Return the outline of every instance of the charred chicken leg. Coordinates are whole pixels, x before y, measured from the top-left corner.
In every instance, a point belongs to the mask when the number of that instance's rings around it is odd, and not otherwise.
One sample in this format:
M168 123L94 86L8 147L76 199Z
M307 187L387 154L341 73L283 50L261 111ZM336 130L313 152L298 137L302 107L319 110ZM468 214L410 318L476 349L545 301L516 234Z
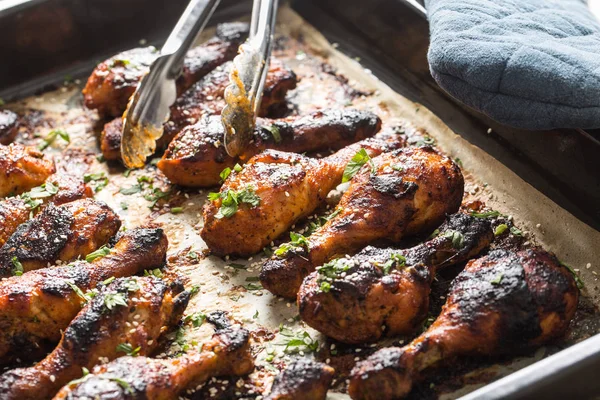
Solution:
M11 195L18 195L44 183L48 178L52 174L56 171L54 163L52 160L36 149L19 144L15 143L6 146L0 144L0 197L5 197Z
M392 153L385 153L364 164L351 181L350 187L341 198L336 215L301 243L284 245L287 250L282 254L275 253L264 265L260 274L260 280L264 287L273 293L288 298L295 298L303 279L318 266L337 256L353 253L362 247L376 240L383 239L396 243L407 236L431 231L442 223L447 214L457 212L462 199L464 183L460 169L452 160L429 147L402 149Z
M112 360L128 352L134 352L142 356L149 354L156 348L159 336L170 327L179 322L190 296L190 291L183 291L183 285L175 284L169 285L160 279L153 277L131 277L117 279L107 285L102 285L99 291L73 320L65 331L59 345L44 359L32 367L12 370L0 375L0 398L7 400L37 400L50 399L68 382L81 376L83 368L90 369L102 361Z
M89 109L97 109L101 115L117 117L121 115L125 109L128 101L141 79L147 72L150 66L159 54L154 47L132 49L118 54L99 64L91 74L83 91L85 104ZM216 36L203 44L191 49L185 57L182 74L177 81L177 92L181 93L186 90L199 79L218 66L235 57L238 47L247 35L249 28L248 24L242 23L229 23L218 25Z
M282 120L258 120L250 150L244 154L244 160L268 148L298 153L330 149L337 149L374 135L380 129L381 121L374 113L352 109L326 109L300 117L293 117ZM236 163L243 164L243 159L230 157L223 146L224 129L219 116L206 116L195 124L185 127L173 140L157 166L171 182L179 185L193 187L208 187L217 185L221 181L220 174L226 167L233 168Z
M539 346L563 335L567 329L577 307L579 292L572 274L553 256L539 249L516 252L503 250L492 251L488 256L470 262L454 281L447 300L440 315L427 331L403 348L392 347L382 349L356 365L351 374L349 393L353 399L399 399L408 394L413 384L425 369L460 356L469 356L511 354L530 347Z
M328 157L321 159L310 158L297 154L271 150L267 150L251 158L241 171L231 173L222 186L219 195L214 197L203 209L204 225L200 234L212 252L217 255L231 255L248 256L259 252L268 244L290 228L298 220L311 214L325 199L328 193L341 182L345 166L361 148L372 156L403 145L396 135L383 132L373 137L349 146Z
M230 325L222 313L214 312L207 315L207 320L217 326L215 332L210 342L202 344L200 350L193 349L178 358L170 359L155 359L144 357L122 357L110 363L95 367L92 373L83 378L64 387L56 396L54 400L101 399L124 400L144 399L163 400L175 399L184 389L197 387L212 377L224 375L242 376L250 373L254 367L248 341L250 333L238 325Z
M119 218L105 203L89 199L82 199L59 206L49 205L33 219L19 226L15 232L0 249L0 278L45 267L57 261L68 262L89 254L107 243L119 230L121 223Z
M0 225L2 228L0 231L0 248L4 245L21 224L25 223L30 217L42 209L47 204L61 205L76 200L93 196L93 190L79 178L70 175L60 174L54 174L42 186L34 188L29 192L16 197L0 200Z
M298 303L300 315L307 324L324 334L345 343L361 343L375 341L385 335L412 334L426 318L429 307L430 286L438 268L462 262L476 255L490 244L494 236L489 221L459 213L448 217L435 238L409 249L378 248L369 246L353 257L333 260L313 272L304 280L298 294Z
M303 357L295 360L283 370L280 374L276 376L269 394L265 398L265 400L325 400L329 388L333 379L335 370L328 365Z
M110 253L89 263L81 260L62 267L46 268L26 273L21 276L8 278L0 281L0 364L5 364L18 357L23 360L35 358L51 345L55 345L61 337L61 333L81 309L84 300L78 294L94 289L98 284L112 277L121 277L133 275L147 269L160 267L165 259L168 242L162 230L141 228L124 232Z

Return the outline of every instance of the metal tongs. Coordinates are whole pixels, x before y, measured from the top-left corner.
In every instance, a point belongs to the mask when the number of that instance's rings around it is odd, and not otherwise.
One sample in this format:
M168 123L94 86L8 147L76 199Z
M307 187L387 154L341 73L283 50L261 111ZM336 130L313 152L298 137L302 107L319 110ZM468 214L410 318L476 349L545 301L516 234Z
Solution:
M221 0L191 0L178 22L160 51L160 55L152 64L148 74L144 76L130 100L124 115L121 148L122 159L126 167L131 169L143 167L147 157L154 153L156 146L156 141L163 135L163 125L169 117L170 109L176 98L176 87L175 82L181 73L185 55L196 38L206 25Z
M222 120L225 130L224 143L227 153L233 157L242 155L247 146L252 139L257 112L260 107L263 89L268 69L277 12L278 0L254 0L249 38L245 43L240 46L239 53L233 61L233 67L230 73L230 84L225 91L226 106L222 112Z

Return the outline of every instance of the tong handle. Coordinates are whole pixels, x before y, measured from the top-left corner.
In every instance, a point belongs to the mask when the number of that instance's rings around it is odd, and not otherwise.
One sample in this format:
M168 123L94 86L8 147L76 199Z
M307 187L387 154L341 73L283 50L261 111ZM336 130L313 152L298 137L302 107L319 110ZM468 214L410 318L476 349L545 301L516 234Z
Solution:
M203 30L221 0L191 0L187 7L161 49L161 56L169 56L170 60L170 73L176 76L180 73L185 55L197 37L199 32Z

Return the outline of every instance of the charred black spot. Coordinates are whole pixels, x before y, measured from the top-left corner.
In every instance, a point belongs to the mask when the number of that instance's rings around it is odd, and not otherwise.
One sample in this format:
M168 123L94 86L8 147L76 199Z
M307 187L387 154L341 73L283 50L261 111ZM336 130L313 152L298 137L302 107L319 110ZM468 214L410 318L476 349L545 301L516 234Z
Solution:
M412 196L418 188L417 184L413 182L404 182L402 178L395 175L387 174L385 175L371 175L369 180L374 189L381 193L392 196L397 199L408 196Z

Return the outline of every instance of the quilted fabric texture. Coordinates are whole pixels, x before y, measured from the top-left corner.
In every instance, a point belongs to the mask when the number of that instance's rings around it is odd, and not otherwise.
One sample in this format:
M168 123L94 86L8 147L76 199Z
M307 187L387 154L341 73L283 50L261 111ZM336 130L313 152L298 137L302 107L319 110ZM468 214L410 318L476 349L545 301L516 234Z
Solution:
M574 128L600 128L600 24L581 0L427 0L426 5L430 22L431 42L428 57L432 74L440 86L456 99L504 124L529 129Z

